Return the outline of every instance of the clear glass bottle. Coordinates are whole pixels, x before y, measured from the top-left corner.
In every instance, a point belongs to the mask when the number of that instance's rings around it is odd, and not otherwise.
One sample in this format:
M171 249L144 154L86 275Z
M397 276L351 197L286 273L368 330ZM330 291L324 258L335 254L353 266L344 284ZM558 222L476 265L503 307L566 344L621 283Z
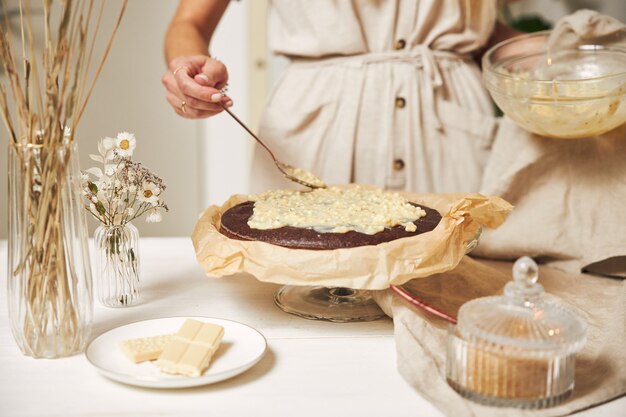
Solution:
M8 312L14 337L21 351L26 355L38 358L54 358L68 356L82 351L90 337L93 306L92 282L86 221L80 188L80 170L78 164L78 151L75 143L66 141L62 144L48 145L10 143L8 160L9 176L9 213L7 283Z
M110 307L124 307L136 304L139 300L139 286L140 282L139 265L139 234L137 229L131 222L123 225L101 225L96 229L94 237L94 247L96 252L95 261L95 272L97 276L97 295L100 302L104 305Z
M575 311L559 302L554 297L545 297L542 285L537 283L538 269L534 261L526 256L516 262L513 269L513 280L505 286L504 295L475 299L463 305L459 312L457 325L450 327L447 350L446 375L448 383L464 397L487 405L536 409L557 405L569 397L574 387L575 353L581 349L586 339L586 324Z

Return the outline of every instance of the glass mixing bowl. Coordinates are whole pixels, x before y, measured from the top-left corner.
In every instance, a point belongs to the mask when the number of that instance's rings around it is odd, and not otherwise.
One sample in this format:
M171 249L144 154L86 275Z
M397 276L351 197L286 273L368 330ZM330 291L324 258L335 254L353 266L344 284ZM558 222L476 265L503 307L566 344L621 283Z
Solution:
M527 130L543 136L571 139L590 137L604 133L626 122L626 31L613 35L609 38L579 43L570 47L550 50L548 46L549 30L516 37L500 43L488 50L483 59L483 77L486 87L497 104L505 114Z

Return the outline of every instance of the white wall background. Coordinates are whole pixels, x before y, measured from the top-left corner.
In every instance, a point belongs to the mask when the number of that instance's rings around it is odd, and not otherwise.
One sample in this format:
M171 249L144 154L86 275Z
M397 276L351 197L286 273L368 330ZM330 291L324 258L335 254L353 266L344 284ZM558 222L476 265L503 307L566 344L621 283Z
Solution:
M200 196L200 202L203 207L213 204L221 204L233 194L247 194L249 189L250 161L254 141L225 111L220 114L201 122L201 140L198 154L201 159L200 174L203 191ZM229 75L228 95L233 99L234 105L230 110L254 130L257 128L250 121L250 96L251 86L249 82L250 62L248 58L248 44L247 22L249 7L243 2L231 2L211 42L211 55L224 62L228 69Z
M148 224L142 219L135 222L142 236L161 235L190 235L198 211L202 184L200 180L200 162L197 151L200 140L200 123L181 119L171 109L166 101L160 79L166 68L163 56L163 35L178 2L171 1L131 0L109 58L89 104L86 116L81 122L78 132L81 155L81 165L83 169L94 164L86 155L95 152L97 140L103 136L126 130L134 133L139 141L133 159L141 162L161 176L167 185L164 198L170 209L162 223ZM120 0L108 0L106 5L108 12L103 27L111 27ZM93 231L95 220L91 225Z

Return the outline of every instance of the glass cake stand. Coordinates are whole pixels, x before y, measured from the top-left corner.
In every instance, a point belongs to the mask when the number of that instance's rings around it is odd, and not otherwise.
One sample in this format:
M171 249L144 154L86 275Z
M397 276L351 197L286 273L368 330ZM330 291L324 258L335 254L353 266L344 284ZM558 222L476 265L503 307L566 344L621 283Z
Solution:
M281 309L287 313L307 319L335 322L363 322L377 320L387 316L380 308L371 296L371 291L339 287L309 286L295 286L287 285L278 289L274 295L274 302ZM472 251L478 244L482 229L479 229L475 237L467 242L466 254Z
M359 322L376 320L386 316L373 299L368 290L359 290L343 287L303 286L286 286L282 287L274 293L274 303L285 312L304 318L314 320L322 320L334 322Z

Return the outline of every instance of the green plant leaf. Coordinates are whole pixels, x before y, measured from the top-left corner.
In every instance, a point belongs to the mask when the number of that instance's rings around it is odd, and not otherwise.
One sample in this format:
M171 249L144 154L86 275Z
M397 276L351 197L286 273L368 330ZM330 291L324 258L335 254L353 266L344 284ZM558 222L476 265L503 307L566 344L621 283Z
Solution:
M552 25L546 20L542 16L534 15L527 16L522 16L518 18L511 21L510 25L514 28L521 31L530 33L544 30L551 29Z
M104 215L106 212L106 210L102 202L98 201L95 205L97 211L100 215L104 216Z

